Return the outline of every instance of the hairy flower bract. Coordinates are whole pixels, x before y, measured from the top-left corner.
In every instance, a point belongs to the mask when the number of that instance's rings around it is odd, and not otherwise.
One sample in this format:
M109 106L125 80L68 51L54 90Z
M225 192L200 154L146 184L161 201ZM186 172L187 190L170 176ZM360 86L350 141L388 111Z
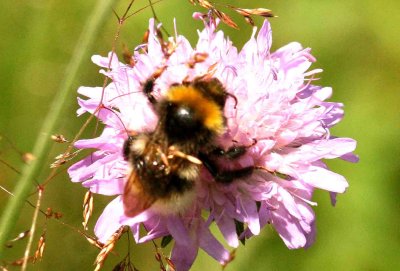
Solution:
M229 246L236 248L242 240L258 234L265 225L271 224L289 249L307 247L313 243L315 235L315 215L311 206L316 205L311 199L315 188L329 191L334 205L336 193L344 193L349 184L344 177L328 169L322 159L338 158L354 162L358 159L353 153L357 143L352 139L332 136L328 130L343 118L343 104L325 101L332 95L332 88L315 85L315 76L322 70L309 68L315 60L308 48L304 48L295 41L273 52L270 51L272 39L270 25L266 20L259 31L255 28L249 40L240 51L225 37L223 32L216 30L217 22L205 20L205 28L200 32L196 46L192 47L186 38L177 34L168 40L172 50L168 56L154 24L154 20L150 20L148 43L137 47L133 54L134 65L123 64L111 52L108 57L92 56L93 62L105 69L100 72L112 80L104 89L100 87L80 87L78 93L86 98L78 98L79 107L78 116L85 113L94 114L105 125L100 137L78 140L75 145L79 149L96 149L91 155L71 166L68 172L73 182L80 182L93 192L114 197L97 221L95 232L99 239L104 242L122 225L129 225L137 244L169 235L174 239L171 259L179 271L190 269L200 247L223 265L230 260L230 252L216 238L210 230L210 225L215 223ZM163 215L150 208L132 218L124 215L121 196L129 171L128 163L123 159L122 150L124 142L128 136L127 131L144 132L153 130L158 120L142 90L142 84L158 70L162 70L156 81L155 92L162 96L172 84L209 74L219 79L230 94L237 98L237 105L233 99L228 99L224 112L227 119L227 128L223 136L218 139L221 146L228 148L234 144L250 146L245 154L236 160L223 161L226 168L257 167L251 176L239 179L228 185L217 183L206 169L202 169L196 199L186 213L179 215ZM142 223L148 233L141 235L139 229ZM196 55L205 56L202 60L193 64Z

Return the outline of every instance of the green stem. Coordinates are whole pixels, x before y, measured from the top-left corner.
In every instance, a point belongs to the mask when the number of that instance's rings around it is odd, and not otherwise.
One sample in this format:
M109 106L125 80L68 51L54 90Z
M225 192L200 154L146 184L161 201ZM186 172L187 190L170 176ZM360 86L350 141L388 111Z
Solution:
M52 142L49 137L43 135L50 135L56 127L57 121L61 114L66 103L65 102L70 91L72 91L71 87L80 67L82 62L87 56L93 42L104 22L112 13L112 5L116 0L98 0L96 5L93 9L92 13L88 19L76 46L71 60L66 70L66 75L61 85L60 90L56 95L37 138L33 151L35 158L31 163L24 166L21 177L16 186L14 192L14 197L11 197L2 215L0 222L0 259L2 258L4 246L9 237L11 230L15 227L19 214L28 195L32 188L33 178L37 176L45 159Z

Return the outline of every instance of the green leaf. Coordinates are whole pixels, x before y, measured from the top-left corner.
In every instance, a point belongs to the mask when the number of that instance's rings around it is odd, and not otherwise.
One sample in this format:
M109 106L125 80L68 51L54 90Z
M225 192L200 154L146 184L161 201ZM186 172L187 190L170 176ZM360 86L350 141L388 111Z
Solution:
M166 235L168 236L164 236L161 241L161 247L164 248L173 240L173 237L170 235Z

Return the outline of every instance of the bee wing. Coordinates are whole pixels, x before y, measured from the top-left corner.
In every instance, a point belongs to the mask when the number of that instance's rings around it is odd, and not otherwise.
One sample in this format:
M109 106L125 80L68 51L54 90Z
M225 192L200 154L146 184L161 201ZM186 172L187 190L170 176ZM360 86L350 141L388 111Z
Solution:
M154 202L155 198L150 195L143 190L143 187L138 179L139 178L136 173L132 171L125 186L124 190L123 199L124 211L125 215L129 217L133 217L137 215L150 207Z

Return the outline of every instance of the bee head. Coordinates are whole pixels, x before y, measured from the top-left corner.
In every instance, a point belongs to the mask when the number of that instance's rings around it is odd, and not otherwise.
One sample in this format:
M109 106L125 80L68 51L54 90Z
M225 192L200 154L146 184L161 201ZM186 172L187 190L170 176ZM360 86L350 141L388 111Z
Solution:
M168 137L174 140L179 140L196 139L196 137L203 137L207 134L216 135L223 133L225 126L225 119L223 113L223 107L220 102L214 100L212 96L204 95L204 91L192 85L177 85L171 87L167 94L166 98L161 104L159 111L160 118L164 119L165 131Z

